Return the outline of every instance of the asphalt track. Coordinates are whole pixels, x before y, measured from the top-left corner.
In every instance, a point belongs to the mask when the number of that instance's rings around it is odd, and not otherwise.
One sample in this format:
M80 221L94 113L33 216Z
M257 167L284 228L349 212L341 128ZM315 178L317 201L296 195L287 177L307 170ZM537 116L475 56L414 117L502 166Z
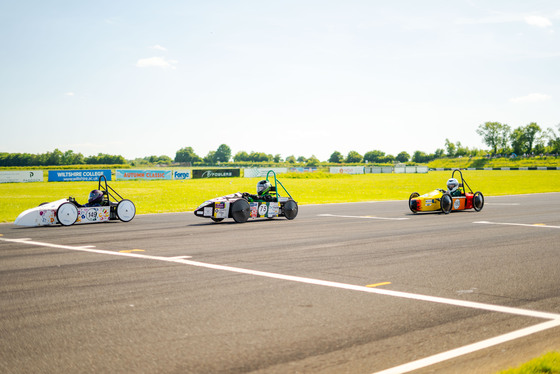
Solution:
M499 197L487 197L482 212L467 211L444 214L410 214L404 201L300 206L298 217L292 221L281 219L253 221L242 224L225 221L217 224L189 213L136 216L130 223L114 222L63 227L18 228L11 224L0 224L0 373L365 373L493 373L560 347L560 193Z

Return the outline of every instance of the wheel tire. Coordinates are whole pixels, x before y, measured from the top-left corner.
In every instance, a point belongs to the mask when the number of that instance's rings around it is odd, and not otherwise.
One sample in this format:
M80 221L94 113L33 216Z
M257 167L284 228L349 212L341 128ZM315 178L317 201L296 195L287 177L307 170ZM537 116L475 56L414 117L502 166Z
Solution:
M451 211L453 207L453 200L450 194L446 193L444 193L440 199L440 205L441 209L444 214L449 214Z
M56 217L59 223L64 226L68 226L72 225L77 221L78 215L78 209L74 204L69 202L65 202L59 206L56 212Z
M413 213L417 213L419 211L416 208L416 203L414 208L412 205L412 199L417 197L421 195L417 192L414 192L410 195L409 200L409 208Z
M224 220L224 218L222 218L210 217L212 221L216 222L220 222Z
M298 207L297 203L293 200L288 200L284 205L283 209L284 213L284 215L288 220L292 220L297 217L298 211Z
M250 215L250 206L246 199L237 199L231 206L231 215L235 222L239 223L243 223L247 221Z
M123 199L118 203L116 208L117 218L122 221L124 222L128 222L132 220L134 218L136 210L133 202L127 199Z
M474 193L473 200L473 206L474 210L478 212L481 211L484 205L484 197L482 193L478 191Z

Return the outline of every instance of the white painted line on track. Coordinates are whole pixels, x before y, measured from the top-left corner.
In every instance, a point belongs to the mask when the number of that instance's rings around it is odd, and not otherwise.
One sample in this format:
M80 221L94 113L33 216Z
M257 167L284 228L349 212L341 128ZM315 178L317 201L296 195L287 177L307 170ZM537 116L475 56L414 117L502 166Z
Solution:
M560 319L556 319L539 324L498 336L462 347L414 361L388 369L377 372L372 374L401 374L422 368L464 355L510 341L552 328L560 326Z
M323 214L319 214L316 216L323 217L328 217L349 218L357 218L364 219L385 220L408 220L409 218L404 217L396 218L386 217L366 216L359 216L343 215Z
M474 224L478 224L497 225L518 226L528 227L539 228L547 228L560 229L560 226L556 226L543 224L531 224L511 223L492 222L488 221L475 221Z
M421 301L426 301L475 309L551 320L539 324L465 346L412 362L375 373L373 374L401 374L483 349L552 328L560 326L560 314L536 311L504 306L430 296L355 285L302 277L213 264L184 259L187 256L169 257L157 256L135 253L120 252L88 248L81 246L72 246L17 239L7 239L0 236L0 241L19 243L23 244L85 252L167 262L182 264L204 268L257 276L302 283L377 294Z
M63 249L93 253L142 259L169 262L182 264L211 269L290 281L302 283L336 288L390 296L421 301L424 301L456 306L522 316L546 319L560 319L560 314L544 312L490 304L461 300L403 292L379 288L369 288L365 286L355 285L317 279L274 273L266 272L223 265L212 264L189 260L183 258L158 256L129 252L121 252L64 245L33 241L26 241L22 242L18 239L7 239L0 236L0 241L13 242L31 245Z

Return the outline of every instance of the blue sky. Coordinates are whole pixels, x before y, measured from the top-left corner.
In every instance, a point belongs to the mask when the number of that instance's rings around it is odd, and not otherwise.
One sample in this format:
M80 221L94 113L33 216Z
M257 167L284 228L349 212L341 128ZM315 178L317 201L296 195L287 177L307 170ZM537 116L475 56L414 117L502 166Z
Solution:
M177 150L190 145L201 157L225 142L234 152L251 151L327 159L333 151L364 153L373 149L395 155L402 151L431 153L445 145L445 138L469 147L485 148L475 129L488 120L506 123L514 128L536 121L543 129L560 124L560 3L556 0L532 1L457 0L453 1L300 0L296 1L36 1L22 0L0 2L0 38L2 49L0 64L0 152L43 153L57 148L92 155L99 153L120 154L129 159L153 155L174 156Z

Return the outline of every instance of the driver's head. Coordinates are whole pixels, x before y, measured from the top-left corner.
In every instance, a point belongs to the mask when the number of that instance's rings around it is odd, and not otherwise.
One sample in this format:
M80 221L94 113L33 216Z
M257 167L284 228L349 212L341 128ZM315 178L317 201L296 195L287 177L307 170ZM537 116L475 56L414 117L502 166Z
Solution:
M262 180L257 183L257 194L260 196L265 195L269 193L272 186L271 185L267 180Z
M98 190L92 190L89 195L88 202L90 204L101 204L103 199L103 195L102 191Z
M458 180L454 178L450 178L447 182L447 187L450 192L452 192L456 191L459 186Z

